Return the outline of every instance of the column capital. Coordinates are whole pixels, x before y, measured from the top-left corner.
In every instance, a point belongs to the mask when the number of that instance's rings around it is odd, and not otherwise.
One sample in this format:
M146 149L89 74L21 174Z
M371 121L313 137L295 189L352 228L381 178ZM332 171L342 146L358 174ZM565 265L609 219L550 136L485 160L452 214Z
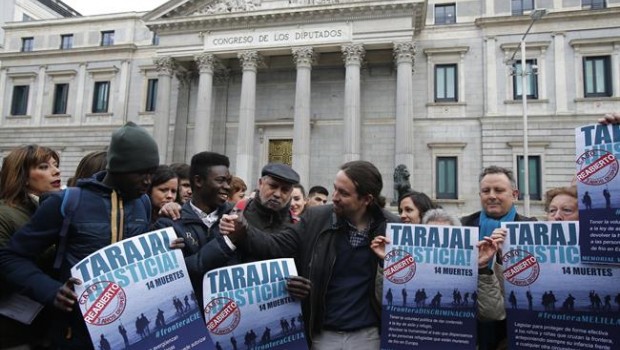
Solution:
M202 54L194 55L194 59L199 69L199 73L213 73L215 69L220 63L218 58L214 55L210 53L200 53Z
M262 59L257 50L246 50L238 53L238 57L240 61L243 70L249 70L256 71L259 63L261 63Z
M230 78L230 70L226 68L222 69L215 70L214 79L215 84L220 85L226 84Z
M410 63L415 64L415 55L417 51L416 48L415 43L409 41L407 42L395 42L393 45L393 53L397 64L402 63Z
M365 50L362 44L346 44L341 47L341 51L344 57L343 58L346 65L352 64L356 64L361 65L362 62L365 55Z
M298 47L292 48L292 54L294 59L294 63L297 65L310 66L314 63L315 59L315 54L312 47L308 46L303 47Z
M173 74L175 67L175 63L174 61L171 57L167 56L165 57L158 57L154 59L154 62L156 66L156 71L157 71L159 75L166 75L170 76Z
M181 87L185 88L191 85L191 81L196 78L196 74L195 71L177 71L176 70L175 75L181 86Z

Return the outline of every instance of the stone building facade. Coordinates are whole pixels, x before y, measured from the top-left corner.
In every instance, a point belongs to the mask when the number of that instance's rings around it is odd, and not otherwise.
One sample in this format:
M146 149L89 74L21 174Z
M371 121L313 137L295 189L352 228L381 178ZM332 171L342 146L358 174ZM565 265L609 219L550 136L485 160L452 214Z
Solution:
M426 192L455 215L478 210L477 175L484 166L499 165L522 170L523 139L521 96L519 53L510 61L531 21L528 11L544 7L550 12L531 27L526 46L529 126L530 182L533 215L542 213L540 196L547 188L568 184L574 173L574 127L594 122L602 114L620 110L620 0L595 1L573 0L502 1L376 0L172 0L148 13L127 13L7 24L4 50L0 55L0 156L19 144L35 142L59 149L64 176L68 178L83 154L106 147L111 131L129 119L150 129L159 143L162 163L188 161L196 151L211 150L229 155L234 173L255 185L262 166L269 161L287 161L300 173L304 186L321 185L330 188L339 165L348 160L363 159L375 162L384 176L384 195L392 197L392 174L398 163L408 166L412 188ZM32 49L23 52L23 37L33 37Z

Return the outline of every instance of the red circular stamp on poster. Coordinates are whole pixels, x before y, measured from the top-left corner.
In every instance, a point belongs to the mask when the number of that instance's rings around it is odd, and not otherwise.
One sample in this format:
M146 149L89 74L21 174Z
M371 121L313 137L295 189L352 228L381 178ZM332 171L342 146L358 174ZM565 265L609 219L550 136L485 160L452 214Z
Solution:
M525 250L513 249L504 254L502 259L505 267L503 274L505 279L510 283L517 286L528 286L535 282L539 276L540 272L540 266L536 258L532 254Z
M576 162L579 167L576 176L579 181L584 184L593 186L597 186L605 184L611 181L618 173L620 166L618 160L615 155L605 150L597 149L592 149L581 154L578 158Z
M241 317L240 309L236 303L232 299L224 297L212 299L205 307L204 310L207 328L212 333L218 335L223 335L232 332L239 324Z
M79 298L79 302L80 306L83 311L84 319L86 323L99 326L110 324L119 318L124 312L127 300L124 290L116 283L108 281L99 281L88 286Z
M403 250L395 249L386 254L385 259L384 276L390 281L396 284L404 284L414 277L416 270L416 262L412 255Z

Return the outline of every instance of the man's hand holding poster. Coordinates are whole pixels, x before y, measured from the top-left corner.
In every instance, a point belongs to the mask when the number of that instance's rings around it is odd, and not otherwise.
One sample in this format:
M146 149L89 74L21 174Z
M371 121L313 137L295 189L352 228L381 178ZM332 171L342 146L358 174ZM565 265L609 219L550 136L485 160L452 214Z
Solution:
M476 312L478 265L477 260L478 252L475 246L478 236L478 229L470 227L393 224L387 226L387 236L391 243L386 248L382 302L382 330L381 349L409 349L416 347L427 349L476 349Z
M95 348L103 350L120 349L139 349L168 348L172 346L177 349L212 349L213 345L206 332L197 301L190 283L181 250L170 249L170 243L176 236L173 229L166 228L124 240L104 248L90 255L72 268L72 276L81 280L83 284L75 286L79 305Z
M286 287L286 280L289 276L298 274L293 259L275 259L226 267L209 271L205 275L203 280L204 300L204 313L207 327L217 350L238 349L308 349L304 332L300 302L290 297Z
M579 244L579 222L567 221L553 222L518 222L501 224L508 230L503 252L503 262L505 282L505 294L509 344L512 349L543 349L547 348L578 349L618 349L620 345L620 267L609 265L585 265L581 263Z

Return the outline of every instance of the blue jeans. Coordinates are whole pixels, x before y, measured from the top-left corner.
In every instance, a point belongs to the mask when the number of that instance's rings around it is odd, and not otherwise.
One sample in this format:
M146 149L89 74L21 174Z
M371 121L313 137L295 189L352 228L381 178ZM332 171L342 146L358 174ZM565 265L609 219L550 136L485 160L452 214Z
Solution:
M369 327L350 332L344 331L336 331L324 330L319 334L314 336L312 342L312 350L375 350L380 348L380 339L378 327Z

